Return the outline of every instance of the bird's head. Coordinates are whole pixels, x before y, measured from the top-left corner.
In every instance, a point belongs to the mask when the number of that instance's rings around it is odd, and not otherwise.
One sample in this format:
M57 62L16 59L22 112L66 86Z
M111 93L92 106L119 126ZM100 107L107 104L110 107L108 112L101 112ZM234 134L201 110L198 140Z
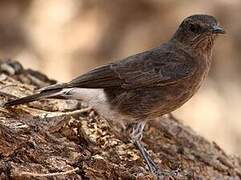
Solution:
M219 34L224 34L225 32L223 28L219 26L217 21L213 16L207 15L193 15L184 19L183 21L174 35L172 39L179 41L181 43L185 46L187 46L192 48L203 53L211 51L214 43L214 41Z

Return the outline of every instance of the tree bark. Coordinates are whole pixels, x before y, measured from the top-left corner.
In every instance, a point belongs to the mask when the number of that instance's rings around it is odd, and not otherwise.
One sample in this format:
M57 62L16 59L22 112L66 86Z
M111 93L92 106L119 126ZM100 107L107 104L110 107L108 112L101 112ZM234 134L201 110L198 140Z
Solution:
M127 142L117 138L112 131L107 121L98 114L95 110L88 107L85 102L70 100L47 99L7 109L2 106L0 109L0 179L141 179L156 179L149 173L145 164L137 151L131 142ZM154 120L146 125L143 140L144 144L159 167L170 174L162 179L241 179L241 158L226 154L215 142L209 142L194 132L189 128L171 116L167 116ZM56 83L49 79L44 75L38 72L28 69L24 69L19 63L12 61L2 61L0 64L0 90L1 104L12 98L25 96L32 94L34 90L50 84Z

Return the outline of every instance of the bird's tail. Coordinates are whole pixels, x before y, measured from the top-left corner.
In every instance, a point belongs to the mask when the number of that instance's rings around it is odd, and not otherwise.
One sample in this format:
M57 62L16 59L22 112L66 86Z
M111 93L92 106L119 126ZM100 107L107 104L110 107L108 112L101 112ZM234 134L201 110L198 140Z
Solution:
M28 96L14 100L9 101L4 104L4 107L10 107L16 105L24 104L35 101L45 98L49 98L52 97L57 96L61 93L61 89L56 89L54 90L44 91Z

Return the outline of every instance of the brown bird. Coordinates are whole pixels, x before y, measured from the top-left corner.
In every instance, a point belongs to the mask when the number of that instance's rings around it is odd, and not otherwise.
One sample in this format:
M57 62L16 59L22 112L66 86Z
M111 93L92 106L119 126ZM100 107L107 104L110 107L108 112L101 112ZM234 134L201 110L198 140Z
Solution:
M45 88L33 95L7 102L4 107L8 107L42 99L42 98L59 97L85 100L105 117L116 130L124 129L128 131L131 139L138 149L146 162L150 171L158 176L160 175L161 171L151 158L141 143L142 134L146 121L163 115L172 112L181 106L195 94L206 77L210 69L212 52L214 42L218 34L224 34L225 32L218 24L216 20L213 16L205 15L192 15L183 21L171 39L167 42L155 48L97 68L86 73L67 83L53 85Z

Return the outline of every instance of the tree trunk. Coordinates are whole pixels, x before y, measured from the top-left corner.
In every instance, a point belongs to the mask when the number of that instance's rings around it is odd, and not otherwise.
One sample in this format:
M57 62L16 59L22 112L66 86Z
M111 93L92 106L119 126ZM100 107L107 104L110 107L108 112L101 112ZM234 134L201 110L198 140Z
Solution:
M125 142L115 136L105 119L100 116L95 110L87 107L85 102L71 100L67 100L47 99L7 109L2 107L0 109L0 175L1 179L156 179L148 171L146 166L139 154L131 142ZM146 125L143 141L150 154L161 169L167 172L177 172L171 173L162 179L241 179L241 158L228 155L214 142L209 142L200 136L171 116L167 116L154 120ZM38 72L23 68L19 63L12 61L2 61L0 64L0 71L1 105L7 100L32 94L34 90L56 82Z

